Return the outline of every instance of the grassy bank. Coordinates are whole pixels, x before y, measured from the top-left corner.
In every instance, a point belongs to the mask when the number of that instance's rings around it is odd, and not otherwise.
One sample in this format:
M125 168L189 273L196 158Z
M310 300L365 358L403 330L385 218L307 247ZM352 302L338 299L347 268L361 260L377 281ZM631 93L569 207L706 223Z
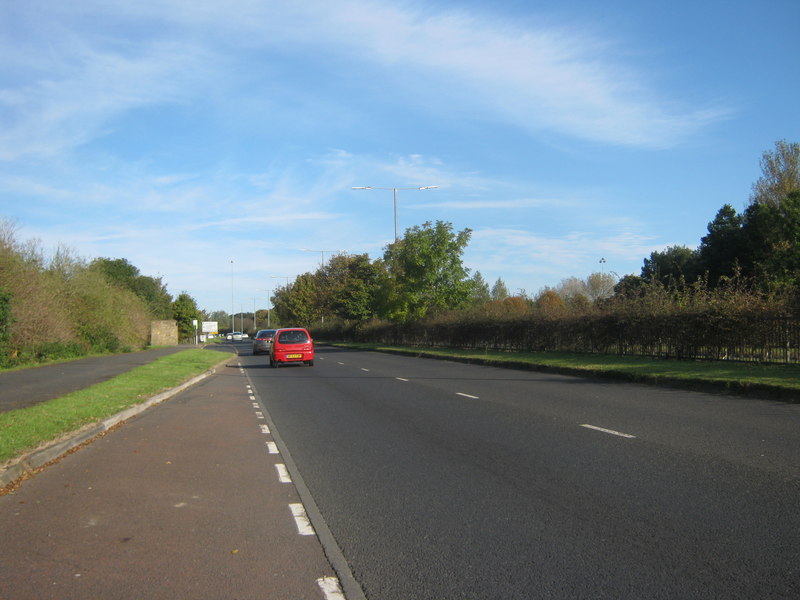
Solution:
M37 405L0 414L0 463L85 426L102 420L143 401L152 396L176 386L207 370L225 359L226 355L216 352L199 349L190 349L161 358L104 382Z
M800 366L727 362L668 360L628 356L547 352L529 353L453 349L396 347L372 344L335 344L335 346L399 353L417 356L455 360L472 363L609 378L646 383L672 385L698 389L769 395L796 402L800 400Z

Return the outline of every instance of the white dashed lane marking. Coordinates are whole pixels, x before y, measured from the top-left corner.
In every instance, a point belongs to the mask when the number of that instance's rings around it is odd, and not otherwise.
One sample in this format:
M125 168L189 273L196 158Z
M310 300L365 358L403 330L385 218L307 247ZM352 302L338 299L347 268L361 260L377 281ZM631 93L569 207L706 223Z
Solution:
M479 399L479 397L477 396L472 395L460 392L456 392L457 395L468 398L473 399Z
M625 438L633 439L637 437L634 435L628 434L617 431L596 426L588 424L582 424L579 426L586 428L617 436Z
M276 464L275 467L278 473L278 478L281 483L292 483L292 480L285 465L283 464Z
M274 455L279 454L279 451L277 446L275 442L271 441L266 443L267 445L269 454L273 454Z
M308 518L304 506L300 503L291 503L289 506L293 516L300 535L307 535L311 536L315 535L315 531Z
M317 579L317 583L324 595L326 600L346 600L339 582L336 577L324 577Z

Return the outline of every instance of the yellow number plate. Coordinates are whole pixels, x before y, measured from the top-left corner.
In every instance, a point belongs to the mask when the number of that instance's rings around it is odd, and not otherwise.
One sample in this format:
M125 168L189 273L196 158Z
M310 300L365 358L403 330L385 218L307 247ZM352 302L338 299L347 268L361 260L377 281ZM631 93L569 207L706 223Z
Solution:
M288 359L293 359L302 358L303 355L301 354L287 354L286 357Z

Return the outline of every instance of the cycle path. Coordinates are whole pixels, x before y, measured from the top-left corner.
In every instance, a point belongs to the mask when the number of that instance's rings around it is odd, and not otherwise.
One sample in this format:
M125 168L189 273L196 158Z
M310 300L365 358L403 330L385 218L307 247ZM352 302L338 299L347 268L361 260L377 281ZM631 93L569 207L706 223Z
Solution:
M282 468L284 451L235 356L214 374L158 406L151 407L117 429L45 469L11 493L0 497L0 529L4 533L0 551L0 598L10 600L34 598L64 600L149 598L154 599L344 599L336 575L311 524L305 523L300 495L289 473Z

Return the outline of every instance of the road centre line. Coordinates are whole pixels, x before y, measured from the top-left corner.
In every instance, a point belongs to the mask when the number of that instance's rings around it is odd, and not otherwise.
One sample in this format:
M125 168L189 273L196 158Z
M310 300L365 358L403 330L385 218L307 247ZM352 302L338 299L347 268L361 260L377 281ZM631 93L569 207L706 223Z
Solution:
M365 372L369 372L369 369L365 368L361 368L361 370Z
M596 426L588 424L582 424L579 426L586 428L617 436L625 438L632 439L636 438L636 436Z
M456 392L456 394L461 396L464 397L472 399L479 399L479 397L477 396L472 395L460 392Z
M404 378L398 377L396 377L396 380L407 382L410 380Z
M311 536L315 535L315 531L312 526L309 520L304 507L301 503L293 503L288 505L293 516L300 535L307 535Z

